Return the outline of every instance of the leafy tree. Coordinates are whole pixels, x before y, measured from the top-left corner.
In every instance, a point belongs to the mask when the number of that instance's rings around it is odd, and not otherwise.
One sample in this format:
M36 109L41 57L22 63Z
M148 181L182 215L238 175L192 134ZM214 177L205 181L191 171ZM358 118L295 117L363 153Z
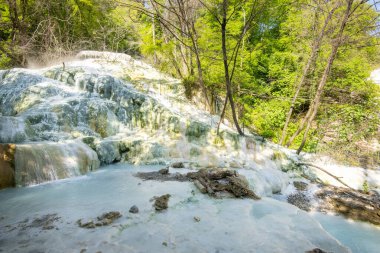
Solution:
M53 58L67 54L71 54L76 51L83 49L108 50L126 52L137 52L138 48L132 44L136 39L131 31L131 26L122 21L119 16L121 9L111 0L53 0L49 1L41 0L1 0L0 5L1 14L0 43L0 49L3 54L2 59L8 58L8 64L23 66L27 65L27 59L33 57L43 61L46 56Z

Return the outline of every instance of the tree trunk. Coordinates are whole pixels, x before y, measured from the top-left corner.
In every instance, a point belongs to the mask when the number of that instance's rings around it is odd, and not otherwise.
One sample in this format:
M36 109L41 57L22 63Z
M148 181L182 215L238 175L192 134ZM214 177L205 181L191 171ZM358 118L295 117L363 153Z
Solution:
M174 52L171 52L171 56L173 60L173 63L172 63L177 73L179 78L182 79L184 78L184 75L182 74L181 67L180 67L177 59L177 55L176 48L175 48ZM183 60L182 61L183 63Z
M20 26L19 19L18 8L16 0L8 0L9 15L12 23L12 40L16 39L14 37L17 31L19 30Z
M322 41L326 31L327 26L329 23L335 10L335 7L333 10L329 12L329 14L325 20L324 25L320 32L318 36L313 43L312 51L307 63L304 68L300 81L297 86L296 91L292 100L291 105L291 106L287 115L286 121L282 132L282 136L280 142L281 146L284 143L288 126L295 106L295 103L298 97L300 91L306 80L308 75L311 73L314 68L315 67L318 56L318 52L321 46ZM287 144L288 147L291 144L294 139L293 137L292 141ZM300 127L303 129L304 126Z
M308 132L315 117L317 113L320 103L320 99L322 94L329 75L334 61L336 57L338 50L342 42L343 37L343 33L349 18L352 5L354 0L348 0L347 4L347 8L344 17L342 21L336 41L333 42L332 50L329 57L328 62L321 79L313 102L313 106L308 110L313 110L308 119L307 124L301 144L297 151L297 154L300 154L306 142Z
M197 40L197 36L195 28L193 23L191 26L192 32L190 37L193 45L196 61L197 66L198 78L199 83L203 92L204 97L206 101L206 105L208 109L212 114L213 112L212 107L208 96L207 89L204 82L202 66L201 67L200 55Z
M226 89L227 93L226 95L228 98L231 107L233 120L236 128L239 134L243 136L244 134L240 128L236 114L235 106L232 94L231 85L230 74L229 76L228 62L226 44L226 36L227 14L227 8L228 2L227 0L223 0L223 17L221 26L222 38L222 44L223 60L225 75Z
M152 39L154 47L156 44L156 39L155 28L156 30L155 25L155 18L153 14L152 17ZM154 64L157 64L157 56L155 52L154 53L153 57L154 59Z
M226 95L222 111L219 122L218 121L217 131L217 135L219 135L219 132L221 123L223 120L225 113L226 108L228 103L228 96Z

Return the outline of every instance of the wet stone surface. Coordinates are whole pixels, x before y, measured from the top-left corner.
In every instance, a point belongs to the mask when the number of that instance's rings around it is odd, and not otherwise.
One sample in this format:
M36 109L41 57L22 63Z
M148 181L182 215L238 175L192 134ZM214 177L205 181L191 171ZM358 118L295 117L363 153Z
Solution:
M57 214L46 214L48 215L44 215L39 218L34 219L27 227L34 227L41 228L44 230L48 230L53 229L55 228L54 223L60 219Z
M361 221L369 222L376 225L380 225L380 195L375 192L371 192L370 194L366 194L362 192L346 188L341 187L329 186L322 186L321 188L315 195L319 201L318 207L318 211L327 212L334 212L342 215L348 218Z
M196 172L189 172L187 175L188 178L192 179L195 185L202 193L206 193L211 196L219 198L222 197L230 197L243 198L260 199L249 187L248 182L244 176L240 175L234 170L214 169L210 170L202 169Z
M154 200L154 204L153 205L156 211L160 211L164 210L168 208L168 205L169 199L171 196L170 194L166 194L158 197L156 196L151 199Z
M129 210L130 213L134 213L135 214L139 212L139 208L135 205L133 205Z
M166 181L176 181L183 182L190 181L190 179L185 175L178 173L170 173L167 171L166 173L166 169L163 169L159 171L149 172L140 172L134 175L137 177L144 180Z
M201 218L200 220L200 217L195 216L194 218L193 216L194 221L196 222L200 222Z
M82 219L79 219L77 222L78 226L82 228L92 229L101 226L106 226L111 224L115 220L121 217L122 217L121 213L117 211L112 211L102 214L102 215L97 217L95 221L91 220L85 221L83 223Z
M160 169L158 172L163 175L165 175L169 173L169 168L162 168L164 169Z
M293 184L296 189L300 191L304 191L307 190L308 184L304 182L300 181L294 181Z
M309 251L304 252L306 253L327 253L327 252L323 250L318 248L315 248Z
M33 219L27 218L21 221L14 224L5 225L4 227L6 232L8 233L13 231L16 230L20 231L22 234L31 229L37 229L41 231L48 230L54 230L52 229L58 230L58 228L56 224L57 222L61 222L61 217L60 217L55 213L53 214L47 214Z
M195 172L190 172L186 174L175 173L171 173L166 169L160 169L162 170L151 172L138 172L135 176L144 180L169 181L180 181L178 182L192 181L201 193L206 194L212 197L220 198L229 197L243 198L260 199L249 187L247 179L243 176L238 174L237 171L224 169L201 169Z
M305 194L301 192L297 192L297 193L289 195L287 198L288 203L289 203L296 206L302 210L306 211L310 211L311 210L311 206L309 197L305 195Z
M170 165L172 168L185 168L185 167L184 163L180 162L175 162Z

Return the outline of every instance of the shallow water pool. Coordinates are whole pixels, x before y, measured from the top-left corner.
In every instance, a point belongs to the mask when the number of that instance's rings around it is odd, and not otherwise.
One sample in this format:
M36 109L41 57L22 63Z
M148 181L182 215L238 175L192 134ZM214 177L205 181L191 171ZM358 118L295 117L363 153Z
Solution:
M115 164L84 176L23 188L0 190L0 252L166 252L269 252L303 252L317 247L330 252L351 252L322 228L318 221L334 236L355 252L370 252L378 246L378 241L374 241L376 236L365 236L361 239L362 243L355 245L349 243L351 237L356 237L366 231L361 224L349 226L340 217L329 217L325 219L323 215L311 215L288 204L269 198L256 201L248 199L213 199L198 192L191 182L166 182L144 181L133 176L135 172L158 170L160 166L133 166L125 164ZM78 219L89 220L109 211L119 211L123 216L110 225L93 229L80 228L76 223ZM169 209L157 213L152 206L151 197L170 193ZM47 228L38 223L45 215L55 215ZM137 215L127 211L133 205L137 205L140 211ZM350 230L343 235L339 229ZM377 230L371 230L375 235ZM200 218L198 222L194 217Z

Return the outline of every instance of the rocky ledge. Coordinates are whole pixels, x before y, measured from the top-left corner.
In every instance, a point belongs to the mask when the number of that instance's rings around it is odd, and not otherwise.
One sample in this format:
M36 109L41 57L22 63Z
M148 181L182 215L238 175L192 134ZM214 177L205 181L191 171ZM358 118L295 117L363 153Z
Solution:
M376 225L380 225L380 195L375 192L366 193L346 188L331 186L322 186L315 194L318 201L317 210L324 212L332 212L340 214L350 219L368 222Z
M305 211L311 211L315 210L320 212L340 214L347 218L371 223L375 225L380 225L380 195L375 191L368 192L368 193L361 191L348 188L328 185L318 184L316 190L311 191L308 189L309 185L303 182L293 182L297 192L292 193L287 196L287 202Z
M192 181L199 191L204 194L207 194L212 197L219 198L231 197L242 198L249 198L257 200L261 198L250 189L247 179L234 170L213 168L215 169L201 169L195 172L188 172L187 174L173 173L169 173L169 168L165 168L158 171L148 172L140 172L134 175L144 180L169 181L177 181L181 182L188 181Z

